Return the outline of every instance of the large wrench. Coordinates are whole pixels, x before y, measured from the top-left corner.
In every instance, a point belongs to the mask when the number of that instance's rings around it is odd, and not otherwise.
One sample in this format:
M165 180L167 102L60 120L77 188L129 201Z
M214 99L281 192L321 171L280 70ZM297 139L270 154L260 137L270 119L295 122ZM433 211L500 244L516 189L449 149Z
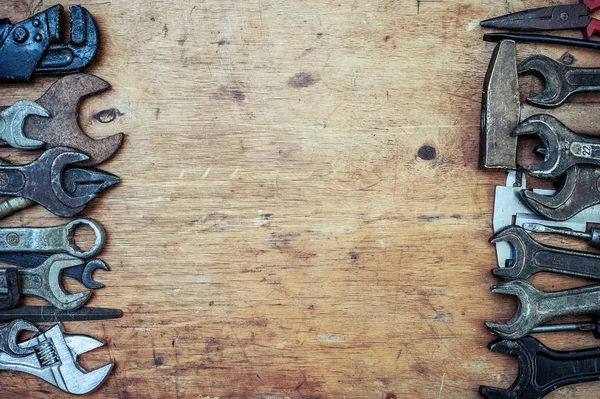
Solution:
M587 252L564 249L544 245L534 240L521 226L510 226L491 237L490 243L505 242L511 244L514 254L513 258L507 262L506 267L493 269L492 274L504 279L526 279L539 272L550 272L577 276L594 279L600 279L600 255Z
M569 290L550 292L540 291L524 280L513 280L501 283L492 287L492 292L496 293L516 296L519 301L519 306L516 313L511 320L505 323L493 322L485 322L486 326L490 329L492 333L506 339L518 339L524 337L536 327L552 318L600 313L600 285L593 285Z
M527 98L528 103L541 107L556 107L564 103L569 96L578 92L596 92L600 91L600 68L577 68L565 65L550 58L544 55L535 55L528 58L521 63L518 70L519 74L532 74L541 78L545 84L544 90Z
M103 246L106 239L106 234L101 224L91 219L76 219L66 224L52 227L30 227L0 228L0 252L27 252L50 253L65 253L82 258L88 258L97 254ZM78 247L74 241L74 235L77 228L84 225L88 225L94 232L95 236L95 242L91 248L87 250L83 250Z

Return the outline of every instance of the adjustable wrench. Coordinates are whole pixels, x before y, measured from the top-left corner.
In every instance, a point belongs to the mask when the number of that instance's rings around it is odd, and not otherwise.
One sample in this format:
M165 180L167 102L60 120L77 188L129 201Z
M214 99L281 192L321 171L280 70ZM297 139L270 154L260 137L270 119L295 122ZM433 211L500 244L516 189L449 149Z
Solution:
M41 332L32 324L23 320L17 320L0 330L0 369L24 372L42 379L67 393L81 395L89 393L96 389L104 382L114 365L111 363L89 372L82 368L77 362L77 357L92 350L104 346L103 342L85 335L74 335L65 333L61 324L56 324L46 331ZM22 331L30 331L38 334L22 343L16 340Z
M490 243L507 242L512 246L514 254L503 268L496 268L491 271L494 275L504 279L526 279L539 272L550 272L577 276L594 279L600 279L600 255L587 252L564 249L543 245L532 238L521 226L510 226L491 237Z
M537 76L542 79L545 84L544 90L527 98L527 102L538 107L556 107L564 103L569 96L575 93L582 92L596 92L600 91L600 69L596 68L578 68L565 65L544 55L535 55L528 58L521 63L518 69L519 74L532 74Z
M91 219L76 219L66 224L52 227L28 227L0 228L0 252L10 252L14 253L25 252L52 253L66 253L81 258L88 258L97 254L103 246L106 239L106 235L102 225ZM83 250L78 247L74 241L74 235L77 228L84 225L89 226L93 231L95 235L95 242L91 248L87 250Z
M563 386L592 381L600 379L600 348L588 349L568 352L562 351L555 351L547 347L530 335L517 340L497 339L488 345L489 350L494 352L517 356L519 370L519 374L515 382L508 389L503 389L482 385L479 390L482 396L489 399L514 399L518 398L541 399L549 393Z
M519 306L516 313L511 320L505 323L491 322L485 323L492 333L506 339L518 339L528 334L536 327L550 319L558 317L588 314L596 314L600 312L600 285L593 285L569 290L550 292L540 291L524 280L514 280L501 283L492 287L492 292L496 293L516 296L519 301Z

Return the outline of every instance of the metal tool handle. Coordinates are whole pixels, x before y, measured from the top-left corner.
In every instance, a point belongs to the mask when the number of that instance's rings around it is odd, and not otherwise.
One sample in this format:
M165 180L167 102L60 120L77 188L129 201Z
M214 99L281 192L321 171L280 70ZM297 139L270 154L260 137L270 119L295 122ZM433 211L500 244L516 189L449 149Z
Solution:
M570 68L566 73L565 77L567 82L572 86L575 91L584 92L600 91L600 68Z
M551 318L565 316L572 316L586 314L591 314L600 312L600 285L593 285L565 291L549 292L544 292L537 302L537 312L543 319L547 320Z
M104 244L106 237L103 227L97 222L91 219L76 219L64 225L49 227L34 227L0 228L0 252L16 252L65 253L82 258L88 258L97 254ZM82 225L87 225L94 231L95 237L95 243L89 250L83 250L78 247L74 240L75 231Z
M540 271L552 272L594 279L600 279L600 256L592 253L576 251L572 251L552 248L548 247L548 249L541 250L535 253L534 260L536 268Z

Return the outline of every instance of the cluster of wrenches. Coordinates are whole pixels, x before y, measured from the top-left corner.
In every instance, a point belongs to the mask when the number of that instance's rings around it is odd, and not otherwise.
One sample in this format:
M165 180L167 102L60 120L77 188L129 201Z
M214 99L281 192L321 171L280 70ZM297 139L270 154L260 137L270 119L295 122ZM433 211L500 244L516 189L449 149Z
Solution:
M94 167L107 160L120 148L125 134L119 133L98 140L86 135L79 122L79 108L84 98L107 91L111 85L96 76L79 72L91 62L97 53L99 32L91 14L81 6L71 6L70 11L70 37L67 43L63 42L63 6L57 5L14 24L9 19L0 19L0 81L29 81L34 75L63 74L39 99L24 99L0 108L0 145L23 150L43 150L36 160L26 165L16 165L0 158L0 196L8 198L0 206L0 219L36 204L41 205L56 216L68 218L77 216L103 191L119 182L119 177ZM77 363L77 356L102 346L103 342L84 335L71 335L64 332L61 322L121 318L122 312L118 309L84 307L95 289L103 288L102 284L94 280L94 273L97 269L108 271L108 267L102 260L94 258L105 244L106 234L102 225L94 220L80 217L65 224L49 227L0 227L0 262L11 266L0 269L0 320L11 323L0 329L0 370L20 371L34 375L68 393L85 394L99 387L107 377L113 367L112 363L88 372ZM91 228L95 241L89 248L81 249L75 241L76 230L84 226ZM87 289L79 292L69 292L63 285L63 277L77 280ZM52 306L21 306L22 298L28 296L40 298ZM41 331L31 322L59 322L45 331ZM33 338L18 342L19 334L25 331L34 332Z
M504 389L482 386L479 393L488 398L539 398L564 385L600 379L600 349L565 352L553 351L528 334L534 333L568 331L589 331L600 339L600 283L561 291L546 292L536 288L527 280L539 271L567 275L600 281L600 253L553 247L538 242L530 233L549 233L566 235L588 240L590 247L600 247L600 229L592 227L589 232L569 228L580 223L580 215L597 213L588 211L600 203L600 138L590 135L590 128L581 121L568 118L576 114L567 102L570 96L579 92L600 92L600 69L570 67L543 55L530 56L517 66L515 42L503 41L496 46L486 77L482 105L480 166L486 168L505 169L518 178L511 186L497 190L494 217L495 234L490 241L497 246L499 265L491 273L505 281L492 287L492 292L517 297L518 305L515 315L506 322L485 322L486 326L499 338L488 345L491 351L518 356L519 376L510 388ZM542 143L533 151L544 160L534 164L519 165L517 159L518 137L536 135ZM526 106L520 103L518 76L532 73L540 78L544 86L542 91L528 97ZM557 192L524 188L525 174L536 178L557 180ZM549 324L552 319L590 314L592 319L588 322ZM518 193L517 198L510 198L512 192ZM510 199L504 203L499 203L500 198ZM510 252L504 252L504 246L510 247Z

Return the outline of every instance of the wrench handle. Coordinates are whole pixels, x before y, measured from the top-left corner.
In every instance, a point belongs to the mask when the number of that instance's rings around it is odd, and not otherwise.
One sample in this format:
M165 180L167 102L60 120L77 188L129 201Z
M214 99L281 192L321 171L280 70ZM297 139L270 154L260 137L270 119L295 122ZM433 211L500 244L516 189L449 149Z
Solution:
M548 292L544 293L537 304L537 313L543 319L542 322L556 317L581 315L588 314L594 314L600 312L600 285L593 285L564 291Z
M600 68L572 68L566 72L565 78L568 84L571 86L572 92L593 92L600 91ZM600 33L600 20L598 28Z
M558 250L558 249L547 250L542 250L536 253L534 259L536 267L539 271L543 271L564 274L586 278L595 279L600 279L600 256L594 254L582 252Z

